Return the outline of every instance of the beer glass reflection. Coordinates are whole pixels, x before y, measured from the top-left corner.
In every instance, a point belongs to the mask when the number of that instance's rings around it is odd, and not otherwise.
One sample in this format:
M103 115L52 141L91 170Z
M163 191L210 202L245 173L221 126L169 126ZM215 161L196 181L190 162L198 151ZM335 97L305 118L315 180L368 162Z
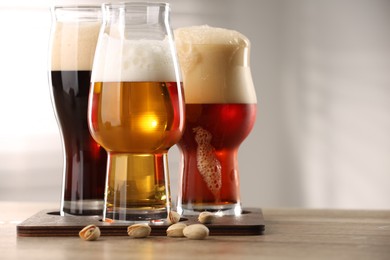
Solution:
M107 150L109 156L108 163L108 174L106 187L104 220L111 219L122 221L154 220L166 218L171 206L167 153L168 149L180 140L184 124L184 103L173 39L168 22L169 14L169 4L154 4L127 3L123 4L103 4L104 16L103 27L100 34L94 62L89 105L89 127L94 139Z
M87 6L75 6L73 7L56 7L52 8L53 20L51 39L51 47L49 80L51 85L51 92L53 105L61 134L64 153L64 166L61 208L61 214L89 215L102 214L103 208L107 153L94 141L89 132L87 119L88 97L93 58L99 30L101 23L101 7Z
M177 206L179 212L186 215L197 214L201 211L211 211L223 214L241 214L241 209L238 161L237 156L239 146L249 134L255 122L257 100L252 80L249 63L249 52L250 44L248 39L238 32L225 29L205 26L196 26L187 28L180 28L175 31L175 37L179 60L182 71L186 105L186 124L184 134L178 145L182 159L181 180Z

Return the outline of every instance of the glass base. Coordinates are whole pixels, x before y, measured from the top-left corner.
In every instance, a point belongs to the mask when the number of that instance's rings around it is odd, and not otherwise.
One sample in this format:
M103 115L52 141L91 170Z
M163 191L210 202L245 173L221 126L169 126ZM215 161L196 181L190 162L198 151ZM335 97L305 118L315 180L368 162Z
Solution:
M125 222L157 222L161 221L162 222L166 220L168 215L167 212L169 211L165 208L161 209L139 209L119 208L115 208L115 210L108 208L104 215L103 221L109 221L113 220L118 223Z
M85 216L97 215L102 216L103 212L104 205L104 201L102 200L81 200L77 201L63 201L61 207L60 214L61 216L76 215L87 215Z
M240 203L235 204L213 205L202 204L198 205L194 204L180 205L177 206L177 212L182 215L186 216L197 215L202 212L205 211L212 212L219 216L228 215L233 215L237 216L242 214L242 208Z

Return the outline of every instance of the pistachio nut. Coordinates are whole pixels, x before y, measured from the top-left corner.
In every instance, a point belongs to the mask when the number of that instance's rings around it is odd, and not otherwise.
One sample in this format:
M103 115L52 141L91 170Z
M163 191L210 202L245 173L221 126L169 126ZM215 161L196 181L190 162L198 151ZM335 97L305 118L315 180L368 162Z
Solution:
M184 236L190 239L195 239L199 240L204 239L209 235L209 230L205 225L201 224L193 224L184 228L183 232Z
M79 232L79 237L84 240L87 241L91 241L96 240L100 237L101 233L99 227L98 227L95 225L89 225L85 227Z
M168 227L168 229L166 231L168 237L184 237L183 231L186 226L187 228L187 225L183 223L175 223Z
M180 216L181 218L180 214L174 211L170 211L167 218L167 221L169 225L177 223L180 221Z
M198 221L203 224L210 224L215 220L216 216L215 214L210 212L204 211L205 212L201 212L198 217Z
M128 227L127 232L130 237L137 238L143 238L149 236L151 232L151 227L146 223L142 223L140 224L134 224Z

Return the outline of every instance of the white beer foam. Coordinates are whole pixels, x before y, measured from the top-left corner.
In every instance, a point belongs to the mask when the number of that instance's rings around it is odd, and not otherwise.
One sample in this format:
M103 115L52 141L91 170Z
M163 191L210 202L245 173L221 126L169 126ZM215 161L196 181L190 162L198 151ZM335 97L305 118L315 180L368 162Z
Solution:
M255 90L253 85L249 61L250 42L244 35L236 31L204 25L175 29L175 37L179 60L182 72L186 103L257 103Z
M189 27L179 28L175 30L175 37L179 37L182 43L193 44L222 44L235 45L243 47L249 47L250 43L247 37L240 33L236 31L223 28L212 27L207 25L203 25L199 26L195 26Z
M64 23L58 22L55 27L52 38L51 55L51 70L91 70L93 62L94 55L101 23L98 20L93 22L73 23Z
M162 40L124 40L117 37L104 34L99 40L93 68L92 79L93 82L130 82L157 81L176 82L177 80L171 51L168 39Z

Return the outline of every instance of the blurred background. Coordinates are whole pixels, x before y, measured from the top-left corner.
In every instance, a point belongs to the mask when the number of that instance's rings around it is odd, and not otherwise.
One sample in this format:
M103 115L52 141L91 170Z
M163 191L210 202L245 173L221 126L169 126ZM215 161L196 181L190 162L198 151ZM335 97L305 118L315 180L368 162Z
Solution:
M374 209L390 208L390 1L381 0L167 0L171 5L171 24L173 29L184 26L205 24L237 30L246 35L252 43L251 66L258 99L258 116L254 129L240 148L239 155L242 200L244 206L259 207L363 208ZM58 128L51 104L47 76L48 45L51 21L50 8L53 4L99 4L106 1L91 1L10 0L0 2L0 121L0 201L37 201L60 202L63 156ZM169 153L170 160L171 188L175 196L177 187L179 162L178 151L175 146Z

